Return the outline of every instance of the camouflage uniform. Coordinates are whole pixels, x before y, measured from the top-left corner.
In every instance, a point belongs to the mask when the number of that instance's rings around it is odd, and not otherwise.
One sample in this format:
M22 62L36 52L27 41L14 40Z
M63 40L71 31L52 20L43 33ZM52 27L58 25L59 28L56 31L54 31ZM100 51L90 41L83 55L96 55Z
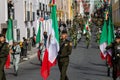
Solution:
M72 34L72 39L74 48L76 48L77 44L77 33L75 31L73 35Z
M88 31L86 34L86 41L87 49L88 49L90 42L90 35Z

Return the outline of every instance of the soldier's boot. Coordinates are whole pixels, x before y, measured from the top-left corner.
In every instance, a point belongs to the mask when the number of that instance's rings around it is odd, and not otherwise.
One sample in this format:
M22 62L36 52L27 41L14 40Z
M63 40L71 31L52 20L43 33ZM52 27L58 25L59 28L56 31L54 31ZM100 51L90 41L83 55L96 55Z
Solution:
M113 78L113 80L116 80L116 78Z
M87 43L87 50L89 47L89 43Z
M89 45L88 47L88 44L86 48L88 49Z
M109 77L110 75L110 66L108 66L107 76Z
M18 76L18 69L15 73L15 76Z
M18 76L18 69L17 71L16 66L14 66L14 75L17 76Z
M42 60L40 60L40 66L42 66Z
M115 74L113 74L113 80L116 80L117 79L117 75Z

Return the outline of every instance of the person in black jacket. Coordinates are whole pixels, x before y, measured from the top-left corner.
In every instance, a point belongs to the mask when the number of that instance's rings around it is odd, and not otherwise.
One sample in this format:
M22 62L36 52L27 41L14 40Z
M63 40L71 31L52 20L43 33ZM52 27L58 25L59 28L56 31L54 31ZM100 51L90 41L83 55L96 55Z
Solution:
M0 80L6 80L5 74L4 71L4 66L6 62L8 54L9 54L9 47L8 43L5 42L5 38L4 35L0 34Z
M23 60L28 60L27 55L27 49L28 45L27 38L26 40L24 36L23 38L23 49L22 47L23 52L23 56L24 56Z

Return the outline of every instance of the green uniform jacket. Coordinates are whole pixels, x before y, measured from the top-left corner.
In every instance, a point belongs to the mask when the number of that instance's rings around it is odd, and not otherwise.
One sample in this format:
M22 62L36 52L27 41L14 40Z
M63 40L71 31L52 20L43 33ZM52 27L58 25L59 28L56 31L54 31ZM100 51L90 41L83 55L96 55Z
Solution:
M58 57L58 59L60 62L63 61L68 61L69 59L69 55L71 54L72 50L72 43L68 40L63 40L65 41L61 40L60 43L60 49Z
M8 43L4 42L5 43L0 43L0 58L2 58L7 57L7 56L9 53L9 47Z

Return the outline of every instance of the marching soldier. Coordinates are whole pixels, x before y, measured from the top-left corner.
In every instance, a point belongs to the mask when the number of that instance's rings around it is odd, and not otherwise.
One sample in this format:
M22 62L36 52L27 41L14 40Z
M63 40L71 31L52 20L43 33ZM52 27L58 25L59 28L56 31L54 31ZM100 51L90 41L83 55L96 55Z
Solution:
M79 28L77 32L77 38L78 44L80 42L82 34L82 30Z
M120 74L117 73L120 73L120 33L117 33L116 35L116 39L115 40L111 45L106 47L107 50L110 49L112 50L112 58L113 72L113 80L116 80L119 75L120 77Z
M24 56L23 60L28 60L27 55L27 49L28 45L27 38L26 40L24 36L23 38L23 49L22 47L23 52L23 56Z
M9 51L9 47L8 43L5 42L5 38L4 35L0 34L0 80L6 80L4 69L4 66L6 62Z
M96 34L96 42L99 44L101 31L100 28L99 29Z
M75 49L77 45L77 34L74 30L73 36L72 34L72 39L74 47Z
M90 34L87 30L86 37L86 41L87 49L88 49L90 42Z
M60 49L58 57L58 64L60 72L60 80L69 80L66 73L68 67L69 61L69 55L71 54L72 50L72 43L68 40L67 39L67 33L68 32L64 31L63 30L62 35L60 42Z

